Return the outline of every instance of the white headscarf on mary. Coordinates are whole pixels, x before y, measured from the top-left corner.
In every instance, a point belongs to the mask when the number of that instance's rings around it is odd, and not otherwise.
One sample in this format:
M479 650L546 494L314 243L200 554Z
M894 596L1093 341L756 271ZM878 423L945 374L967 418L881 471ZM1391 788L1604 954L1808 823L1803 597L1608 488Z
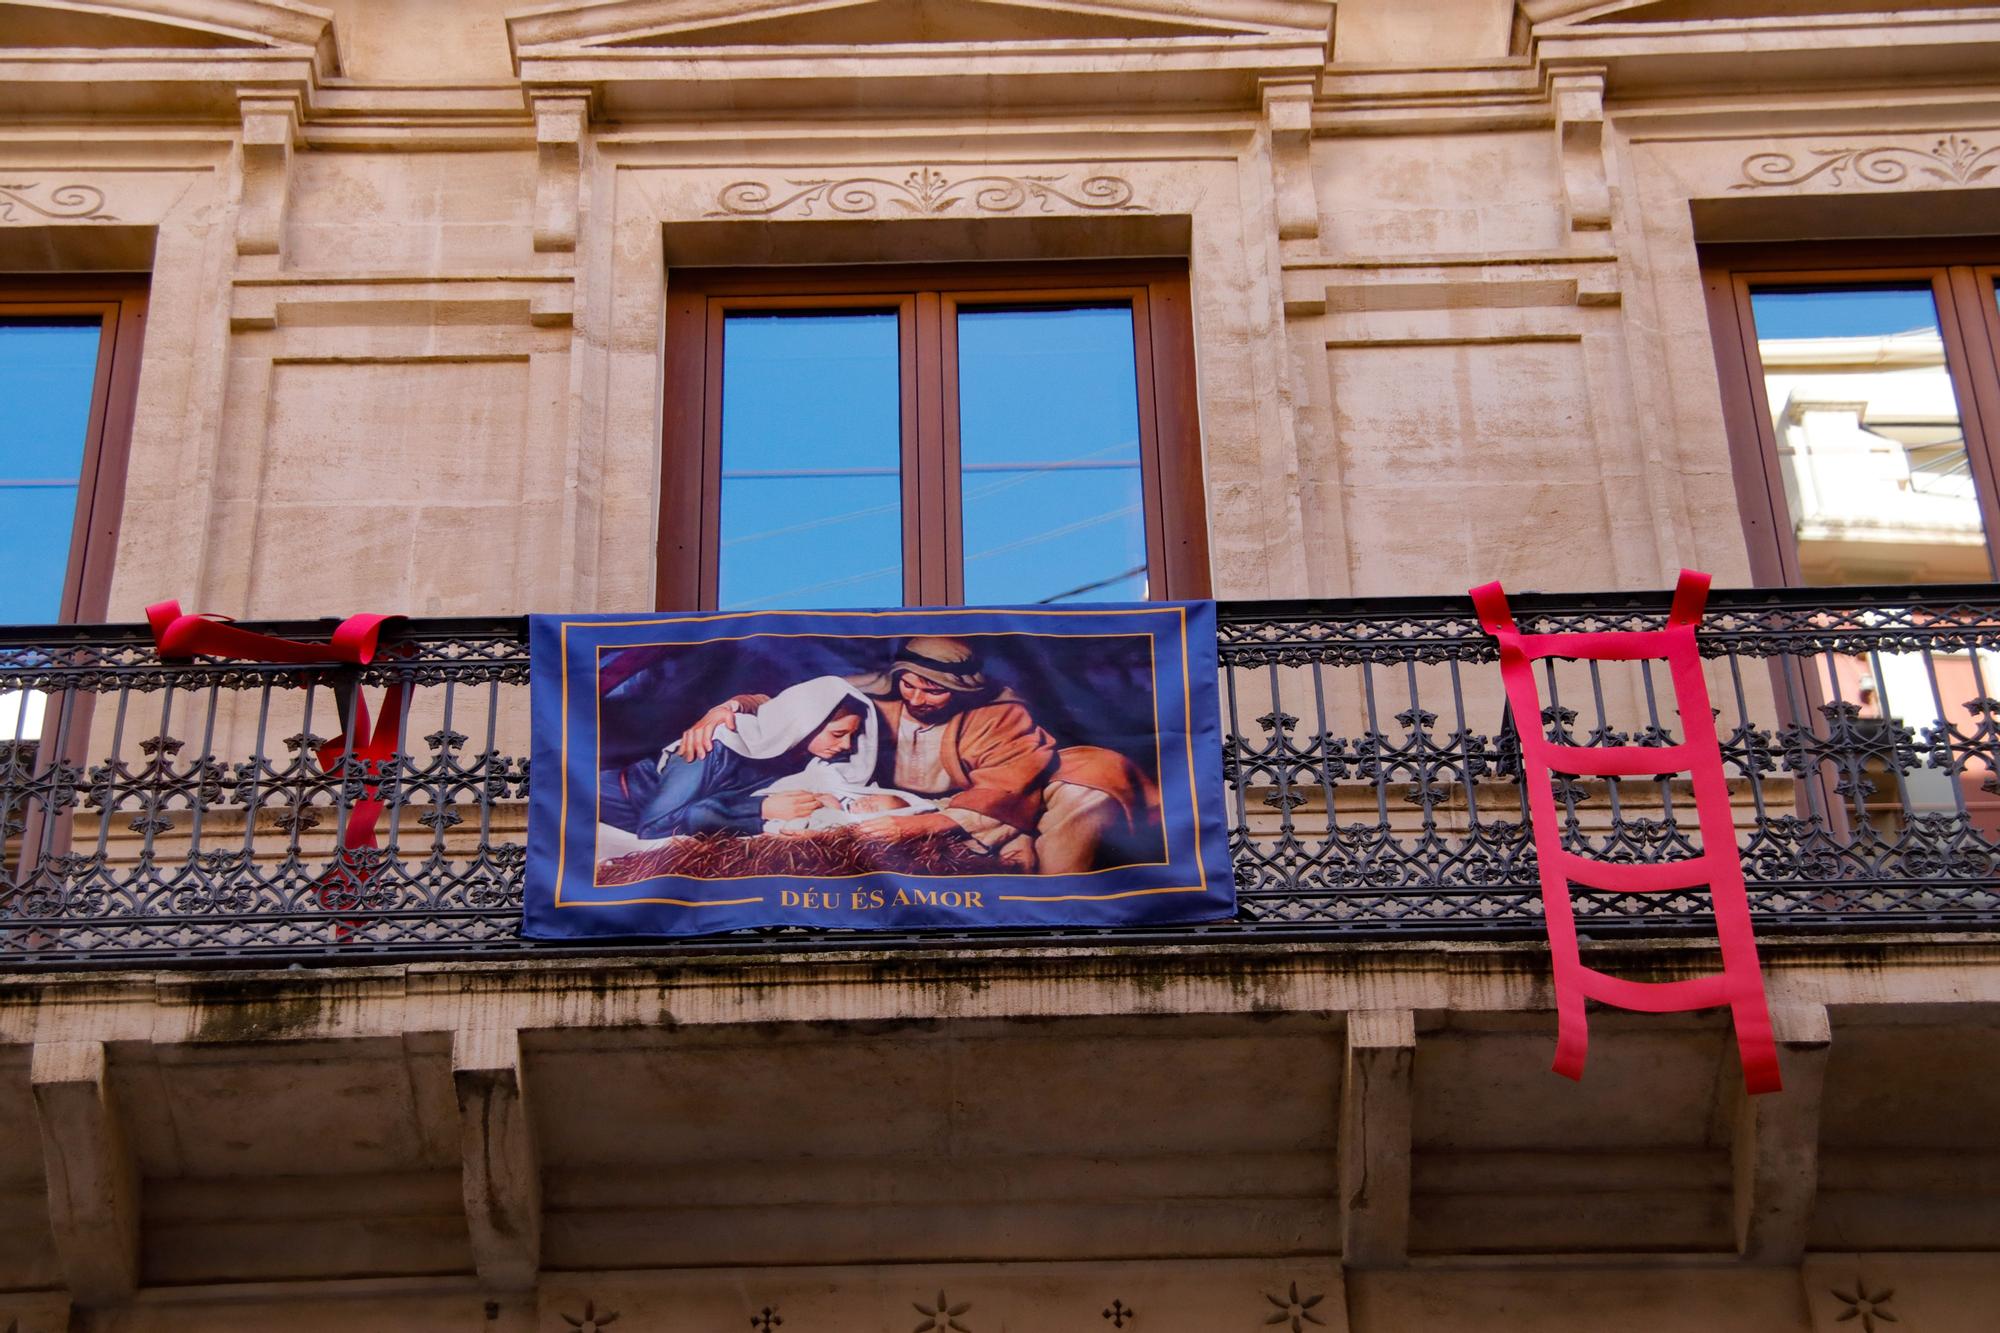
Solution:
M718 730L715 739L744 758L756 760L775 759L803 749L830 722L845 700L858 710L862 723L846 756L831 760L807 752L807 761L798 773L814 772L841 784L858 785L868 783L873 773L879 748L877 712L870 701L842 676L828 675L812 678L784 689L754 711L739 714L734 728ZM788 784L785 789L802 785L807 789L824 789L815 784Z
M786 778L810 790L831 790L868 783L879 753L878 718L873 704L840 676L811 677L778 693L754 712L740 715L735 729L718 732L718 744L701 759L686 761L671 746L655 761L645 760L601 775L601 821L642 841L682 834L719 833L750 835L763 831L763 795Z

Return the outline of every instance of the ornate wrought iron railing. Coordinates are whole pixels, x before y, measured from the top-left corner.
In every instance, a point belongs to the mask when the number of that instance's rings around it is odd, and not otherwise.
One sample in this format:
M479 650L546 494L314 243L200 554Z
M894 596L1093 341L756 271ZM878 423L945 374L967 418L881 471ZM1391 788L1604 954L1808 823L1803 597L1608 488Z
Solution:
M0 629L0 968L463 957L548 951L517 936L529 773L523 620L412 620L389 636L390 653L368 669L158 661L143 626ZM1263 941L1539 933L1540 898L1515 745L1490 647L1463 597L1343 602L1232 603L1222 606L1223 731L1239 914L1229 923L1129 931L747 932L643 949L697 952L1133 941ZM2000 925L2000 586L1716 592L1702 634L1754 912L1761 927L1926 930ZM1567 844L1586 854L1639 863L1691 854L1699 837L1687 788L1665 777L1560 782ZM1677 726L1663 674L1646 664L1564 663L1544 672L1542 726L1572 745L1672 744ZM1525 630L1649 628L1665 617L1665 594L1517 595L1514 608ZM373 772L355 756L322 757L352 690L414 685L392 762ZM1588 934L1706 929L1702 894L1619 894L1578 889L1575 911ZM341 850L353 808L371 794L384 803L379 849ZM328 622L264 625L287 638L325 637Z

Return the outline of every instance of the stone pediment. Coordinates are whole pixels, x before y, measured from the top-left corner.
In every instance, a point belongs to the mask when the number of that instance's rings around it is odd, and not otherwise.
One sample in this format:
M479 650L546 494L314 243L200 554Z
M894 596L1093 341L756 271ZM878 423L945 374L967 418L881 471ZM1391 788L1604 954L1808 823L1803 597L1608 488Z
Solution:
M1615 24L1674 24L1772 19L1801 20L1888 11L1943 12L1989 8L1960 0L1841 0L1522 0L1520 10L1527 19L1543 29Z
M1324 66L1335 11L1331 0L799 0L576 0L513 13L507 20L517 66L529 87L589 87L605 110L616 114L677 113L758 105L785 111L891 105L901 108L1112 104L1257 105L1261 82L1315 80Z
M285 86L307 95L319 79L340 73L332 13L291 0L0 0L0 112L28 114L232 115L237 110L236 89L248 83L267 88Z
M653 34L622 39L609 45L624 47L765 45L769 46L970 43L1228 36L1236 29L1142 19L1125 15L1039 8L981 0L860 0L816 9L714 25L672 34Z
M1181 38L1326 36L1334 9L1331 0L1124 0L1113 2L1034 3L1027 0L794 0L587 0L517 12L507 20L518 56L594 50L814 46L940 45L1035 42L1118 42Z
M1908 80L1987 79L2000 64L2000 7L1953 0L1743 0L1518 0L1517 12L1528 28L1529 45L1544 68L1583 70L1603 79L1606 92L1627 98L1648 96L1679 88L1853 88L1858 82L1887 87Z
M127 0L116 5L99 0L0 0L0 49L131 51L318 50L331 42L332 15L323 10L282 0Z

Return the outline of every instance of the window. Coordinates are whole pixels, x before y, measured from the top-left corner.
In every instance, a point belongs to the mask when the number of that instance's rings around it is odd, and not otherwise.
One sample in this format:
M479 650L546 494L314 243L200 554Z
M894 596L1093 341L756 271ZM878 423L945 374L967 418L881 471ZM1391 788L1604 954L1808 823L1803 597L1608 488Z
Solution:
M135 280L78 283L0 278L0 439L0 569L0 624L30 624L101 619L105 612L123 486L145 300L143 284ZM46 701L38 692L0 692L0 746L34 740L40 733Z
M1983 581L1994 577L2000 524L2000 305L1995 299L2000 245L1929 242L1859 247L1729 246L1704 251L1704 265L1738 489L1759 582L1801 585Z
M143 289L133 284L0 283L0 401L9 405L0 422L0 561L9 575L0 585L0 623L24 624L100 618L104 611L123 488L125 446L129 436L144 300Z
M1755 576L1761 583L1796 585L1974 583L1995 577L2000 495L2000 294L2000 244L1931 241L1853 246L1728 246L1703 251L1704 273L1737 485ZM1990 766L1974 758L1956 769L1936 764L1885 765L1891 725L1922 738L1947 727L1975 736L2000 674L2000 656L1983 649L1967 652L1827 654L1817 670L1772 677L1782 716L1793 720L1850 708L1858 746L1851 776L1829 763L1809 774L1815 791L1801 794L1837 820L1851 816L1896 837L1907 811L1964 821L1990 837L2000 828Z
M728 609L1125 600L1208 593L1185 270L1136 264L940 267L805 272L677 271L670 281L667 324L668 385L658 586L660 606Z

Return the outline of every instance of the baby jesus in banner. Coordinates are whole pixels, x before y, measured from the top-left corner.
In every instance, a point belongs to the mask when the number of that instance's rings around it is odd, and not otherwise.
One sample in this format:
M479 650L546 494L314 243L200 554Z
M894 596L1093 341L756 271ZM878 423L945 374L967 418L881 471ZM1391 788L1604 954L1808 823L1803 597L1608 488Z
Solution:
M710 874L717 854L732 863L749 858L766 874L774 862L808 874L920 865L939 872L1073 873L1095 868L1111 845L1157 829L1157 790L1128 758L1106 747L1058 745L1016 693L988 678L976 650L965 640L928 635L901 642L885 671L854 677L816 676L771 695L743 694L718 702L653 761L642 761L605 775L602 822L645 843L664 838L706 837L704 847L661 848L643 863L644 872ZM836 833L811 848L717 847L715 839Z

